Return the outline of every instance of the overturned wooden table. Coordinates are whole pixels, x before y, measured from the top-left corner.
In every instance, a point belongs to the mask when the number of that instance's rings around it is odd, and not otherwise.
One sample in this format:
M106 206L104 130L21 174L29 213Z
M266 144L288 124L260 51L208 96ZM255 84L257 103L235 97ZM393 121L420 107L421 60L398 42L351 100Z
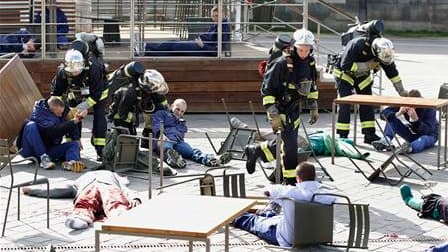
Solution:
M256 204L256 200L249 199L186 195L162 195L144 202L139 206L113 219L107 221L95 230L95 251L100 251L100 233L141 236L189 240L189 251L193 251L193 241L204 241L206 244L206 251L210 252L210 241L209 236L213 234L221 227L225 227L225 251L229 251L229 225L234 219L250 209Z
M448 112L448 99L435 99L411 97L399 97L385 96L363 95L354 94L346 97L337 98L333 101L332 108L332 151L331 149L332 157L331 161L334 165L334 156L335 148L334 144L335 138L336 109L337 104L361 105L378 106L392 106L397 107L404 106L408 106L416 108L427 108L434 109L439 111L439 134L437 153L437 166L440 170L442 164L446 169L447 159L447 125L445 122L444 149L444 157L443 162L440 161L441 151L441 145L442 137L441 133L442 121L442 112ZM356 142L356 106L355 109L355 122L354 133Z

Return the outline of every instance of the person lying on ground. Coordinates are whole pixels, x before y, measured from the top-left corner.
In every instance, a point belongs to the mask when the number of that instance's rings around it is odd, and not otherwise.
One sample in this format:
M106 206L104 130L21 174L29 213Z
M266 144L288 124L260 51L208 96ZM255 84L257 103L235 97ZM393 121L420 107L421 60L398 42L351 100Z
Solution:
M247 231L256 235L270 244L284 246L288 247L292 246L294 238L294 209L283 203L282 199L287 198L299 201L311 201L314 194L325 192L322 184L316 181L315 168L313 164L307 162L303 162L297 166L296 173L297 184L295 186L287 185L273 185L271 189L264 194L271 199L282 208L283 212L279 214L276 210L263 211L260 213L246 213L232 221L233 226ZM316 202L324 204L331 204L335 201L335 197L322 195L314 197ZM276 209L276 206L271 209Z
M68 184L63 187L50 189L50 198L74 198L74 207L72 213L67 218L65 222L66 227L73 229L86 229L95 221L119 215L128 210L141 204L141 200L136 193L128 188L129 181L126 177L122 177L113 172L105 170L99 170L97 171L91 171L87 172L74 181L72 184ZM25 187L22 190L26 195L38 197L47 197L46 189Z
M25 28L21 28L19 31L9 34L0 35L0 56L5 55L11 53L18 53L20 58L30 58L34 57L36 51L40 49L41 45L40 39L32 37L29 31Z

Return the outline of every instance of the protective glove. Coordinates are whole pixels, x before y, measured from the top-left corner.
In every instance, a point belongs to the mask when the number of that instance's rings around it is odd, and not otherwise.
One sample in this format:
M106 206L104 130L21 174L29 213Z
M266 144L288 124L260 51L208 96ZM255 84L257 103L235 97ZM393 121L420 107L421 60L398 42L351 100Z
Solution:
M368 67L376 72L377 71L380 69L380 63L378 61L374 60L370 60L366 63L368 63Z
M312 124L316 123L319 117L319 114L317 109L312 109L314 110L310 110L310 118L308 122L308 123L312 125Z
M76 109L81 110L88 110L89 106L87 102L88 101L86 101L79 103L76 107Z
M274 132L276 132L282 129L282 124L280 116L277 114L269 114L271 126Z
M393 85L395 89L399 95L404 97L408 95L408 92L404 89L402 81L400 79L400 81L393 83Z

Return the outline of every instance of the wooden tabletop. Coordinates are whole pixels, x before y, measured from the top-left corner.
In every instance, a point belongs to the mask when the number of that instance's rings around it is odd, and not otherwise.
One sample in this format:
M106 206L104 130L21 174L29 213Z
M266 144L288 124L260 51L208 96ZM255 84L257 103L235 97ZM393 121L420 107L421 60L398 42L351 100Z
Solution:
M448 105L448 99L419 98L415 97L383 96L368 95L364 95L354 94L355 95L346 96L341 98L337 98L333 101L337 104L352 104L367 105L378 106L382 105L389 106L409 106L421 108L427 108L438 109L444 106Z
M248 199L202 196L191 196L174 194L176 195L163 195L144 202L139 206L113 219L106 221L102 226L102 230L107 231L126 232L151 235L164 236L177 236L197 238L205 238L214 233L221 227L248 210L256 203L256 200Z

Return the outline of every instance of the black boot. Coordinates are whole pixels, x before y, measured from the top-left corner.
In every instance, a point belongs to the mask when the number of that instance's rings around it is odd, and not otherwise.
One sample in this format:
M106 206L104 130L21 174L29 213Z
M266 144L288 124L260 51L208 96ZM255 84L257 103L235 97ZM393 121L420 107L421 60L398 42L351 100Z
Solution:
M380 137L373 132L374 133L366 133L364 136L364 143L368 144L372 144L372 142L377 141L381 139L381 137Z
M275 168L274 171L269 175L267 179L273 184L277 183L276 182L276 180L275 176L277 172L277 171ZM279 183L282 184L283 182L283 176L281 176Z
M259 147L258 145L250 144L252 145L247 145L245 148L245 154L247 158L246 164L246 168L248 173L251 174L255 172L256 162L260 155L259 152L260 152Z

